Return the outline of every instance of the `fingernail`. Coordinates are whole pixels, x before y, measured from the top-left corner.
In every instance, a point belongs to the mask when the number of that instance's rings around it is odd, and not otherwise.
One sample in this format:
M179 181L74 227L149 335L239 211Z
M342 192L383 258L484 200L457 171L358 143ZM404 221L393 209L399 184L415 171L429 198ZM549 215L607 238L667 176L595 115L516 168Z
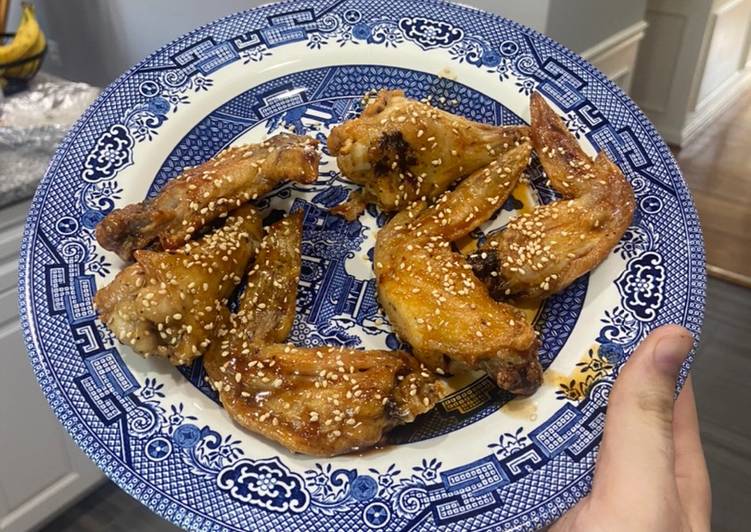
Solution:
M656 344L654 351L654 358L656 366L663 371L671 375L677 375L680 367L690 351L693 345L693 337L688 333L684 334L676 334L664 337Z

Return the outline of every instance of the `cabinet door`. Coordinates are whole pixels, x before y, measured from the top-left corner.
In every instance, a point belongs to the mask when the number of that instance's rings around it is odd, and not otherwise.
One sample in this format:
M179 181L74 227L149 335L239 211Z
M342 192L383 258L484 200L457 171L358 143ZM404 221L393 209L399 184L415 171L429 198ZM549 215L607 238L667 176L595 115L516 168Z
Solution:
M26 353L17 313L16 266L17 252L26 205L21 205L0 210L0 358L2 365L0 372L0 532L19 532L28 530L41 523L72 502L103 478L102 473L74 445L52 413L35 379Z

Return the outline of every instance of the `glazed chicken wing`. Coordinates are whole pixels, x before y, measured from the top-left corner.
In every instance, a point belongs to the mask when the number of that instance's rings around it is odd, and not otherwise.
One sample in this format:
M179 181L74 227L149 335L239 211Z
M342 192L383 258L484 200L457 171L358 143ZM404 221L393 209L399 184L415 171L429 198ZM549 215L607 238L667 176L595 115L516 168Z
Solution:
M317 142L311 138L288 134L279 134L262 143L229 148L199 166L186 170L179 176L168 182L155 198L115 210L106 216L96 228L96 238L102 247L115 252L125 260L130 260L134 250L146 248L156 241L166 250L175 249L181 246L203 227L243 204L267 193L282 181L291 180L304 183L314 182L318 175L319 154L316 149Z
M300 348L279 343L288 335L294 315L296 288L300 267L301 215L294 214L272 226L262 244L237 314L230 316L229 325L204 358L204 365L211 382L219 393L221 402L232 418L242 426L267 437L296 452L319 456L331 456L368 448L382 441L384 433L396 425L410 422L418 415L432 408L438 398L433 378L418 362L404 352L366 351L332 347Z
M381 442L385 432L397 425L412 422L417 415L431 409L437 399L434 381L428 372L412 357L403 352L365 351L336 347L302 348L281 344L248 344L244 351L234 352L227 357L214 384L219 390L221 402L233 419L243 426L283 445L293 451L316 456L331 456L368 448Z
M298 211L272 225L258 247L258 253L253 266L248 274L247 281L236 313L226 316L225 325L216 331L217 342L203 358L204 367L212 381L221 379L220 367L228 358L248 349L251 344L262 345L272 343L284 342L288 336L294 321L298 281L301 267L302 212Z
M467 234L489 218L505 202L528 163L531 151L529 144L522 144L501 156L484 169L478 170L459 184L454 191L447 193L430 208L420 205L399 213L378 233L375 252L375 267L379 299L393 327L401 339L409 343L415 356L429 368L441 374L452 371L453 366L484 370L493 378L500 388L516 394L532 394L541 383L542 371L537 356L538 345L534 331L521 312L509 305L494 301L489 295L487 289L474 275L462 255L452 250L450 242Z
M601 263L621 238L631 222L635 205L633 190L619 168L602 152L593 160L584 153L575 138L539 93L534 93L531 103L533 146L552 185L564 198L513 219L503 231L492 237L469 259L476 275L485 281L493 297L520 300L539 300L564 289L575 280Z
M249 206L244 206L232 213L223 227L197 241L192 241L175 251L167 252L139 250L134 253L135 262L121 271L111 283L97 292L94 299L100 318L119 340L144 356L155 355L166 357L174 364L188 364L208 348L226 304L226 300L238 284L256 250L262 234L260 218L256 210Z
M335 211L350 219L357 218L367 202L374 202L387 211L398 211L417 199L434 200L459 178L467 175L484 166L525 139L528 134L527 126L512 126L500 127L473 122L418 101L408 99L401 90L382 90L357 118L346 122L334 128L328 138L328 149L336 156L339 168L345 176L364 187L363 191L351 198L351 202L338 207Z

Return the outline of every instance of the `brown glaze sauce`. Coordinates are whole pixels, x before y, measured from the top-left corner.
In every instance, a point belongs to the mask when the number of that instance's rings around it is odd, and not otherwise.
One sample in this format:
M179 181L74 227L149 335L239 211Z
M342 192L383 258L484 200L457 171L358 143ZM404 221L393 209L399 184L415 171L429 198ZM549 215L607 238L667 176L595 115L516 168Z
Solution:
M532 395L532 397L518 397L510 401L503 406L501 410L503 413L515 418L527 420L533 422L537 420L537 415L538 407L537 402Z

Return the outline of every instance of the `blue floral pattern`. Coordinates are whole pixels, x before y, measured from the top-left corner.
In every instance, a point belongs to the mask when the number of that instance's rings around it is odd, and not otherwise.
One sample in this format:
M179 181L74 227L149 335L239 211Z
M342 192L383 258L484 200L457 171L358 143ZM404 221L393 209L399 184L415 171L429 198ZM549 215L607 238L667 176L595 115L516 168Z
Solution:
M640 324L625 307L617 307L611 310L605 310L604 317L600 320L604 325L600 331L597 341L601 343L610 343L614 342L624 344L629 343L635 339L640 329Z
M576 113L570 113L564 117L564 122L567 128L570 132L574 134L575 138L579 139L587 132L587 128L582 122L579 117Z
M407 18L402 18L399 22L399 27L403 32L405 38L415 42L423 49L429 49L437 47L449 47L454 43L462 39L464 33L461 29L456 27L449 23L420 17L411 17Z
M404 41L403 34L395 24L391 22L382 22L373 26L368 37L368 43L383 44L387 47L391 47L395 48Z
M623 298L623 304L633 315L637 319L641 321L653 320L662 303L663 295L663 287L665 280L665 269L662 263L662 257L655 252L650 251L630 260L626 269L615 282Z
M127 128L120 125L114 125L106 132L101 135L92 151L88 155L84 164L84 169L81 175L82 179L89 182L96 182L114 177L119 171L133 163L132 156L132 150L134 143L133 138Z
M291 472L275 457L270 459L256 460L242 459L220 471L217 480L217 484L220 488L229 492L232 497L244 502L259 505L268 510L280 512L300 512L305 510L309 503L309 496L307 491L303 489L303 481L299 476Z
M518 450L522 449L530 443L529 439L523 432L523 427L519 427L514 433L504 433L499 436L497 444L496 442L487 445L490 449L494 450L495 454L501 458L505 457Z

